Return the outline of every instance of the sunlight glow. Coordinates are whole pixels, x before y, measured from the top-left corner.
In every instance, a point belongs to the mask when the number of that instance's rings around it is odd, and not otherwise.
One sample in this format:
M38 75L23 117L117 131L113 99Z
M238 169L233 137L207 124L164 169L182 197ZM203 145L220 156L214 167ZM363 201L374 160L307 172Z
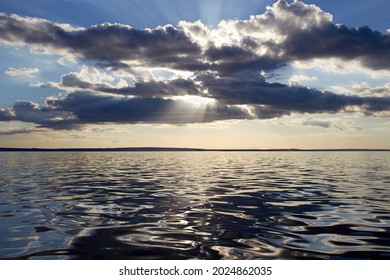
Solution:
M172 99L177 100L181 100L187 102L196 106L200 106L207 105L215 103L215 99L211 98L204 97L191 95L187 95L185 96L181 96L175 97Z

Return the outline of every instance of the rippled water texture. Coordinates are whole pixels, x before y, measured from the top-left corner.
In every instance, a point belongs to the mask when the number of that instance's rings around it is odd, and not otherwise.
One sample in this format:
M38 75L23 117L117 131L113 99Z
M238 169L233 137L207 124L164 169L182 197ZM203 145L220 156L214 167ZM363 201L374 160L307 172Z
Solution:
M0 152L0 259L222 259L390 259L390 153L382 152L121 152L45 152Z

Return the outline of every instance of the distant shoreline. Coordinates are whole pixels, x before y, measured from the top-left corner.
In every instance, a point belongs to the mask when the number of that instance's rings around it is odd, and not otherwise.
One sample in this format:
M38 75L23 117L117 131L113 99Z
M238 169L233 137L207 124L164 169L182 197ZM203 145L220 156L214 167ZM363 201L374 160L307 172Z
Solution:
M123 148L52 148L54 149L46 148L0 148L0 152L390 152L390 149L323 149L293 149L295 148L287 149L211 149L189 148L175 148L153 147L127 147Z

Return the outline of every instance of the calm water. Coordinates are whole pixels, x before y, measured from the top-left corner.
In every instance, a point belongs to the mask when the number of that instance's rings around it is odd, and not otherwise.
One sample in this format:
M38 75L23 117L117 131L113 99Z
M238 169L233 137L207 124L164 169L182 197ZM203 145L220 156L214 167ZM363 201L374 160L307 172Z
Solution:
M121 152L86 152L14 153L0 153L0 259L254 259L390 259L390 153L382 152Z

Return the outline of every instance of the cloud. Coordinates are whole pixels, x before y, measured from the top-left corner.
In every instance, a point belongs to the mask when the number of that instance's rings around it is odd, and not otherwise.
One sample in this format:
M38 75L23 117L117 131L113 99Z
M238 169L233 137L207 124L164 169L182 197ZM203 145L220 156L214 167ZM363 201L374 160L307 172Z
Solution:
M348 61L337 58L332 58L327 57L323 58L316 58L304 61L303 60L299 61L297 60L292 62L291 65L294 69L310 71L319 71L336 75L367 75L373 79L388 78L390 77L390 68L379 70L370 69L361 64L361 62L356 60L350 60Z
M316 58L320 58L335 57L344 60L358 60L368 68L378 70L385 70L389 68L390 62L390 36L376 31L372 31L369 27L350 28L340 25L329 24L320 28L314 28L307 31L294 34L290 34L281 46L291 60L306 60Z
M169 25L152 29L137 30L128 25L105 23L87 28L73 28L42 19L24 17L0 13L0 40L9 44L20 44L43 48L46 52L67 55L72 54L84 59L100 62L101 66L134 67L133 63L152 66L162 66L174 69L197 71L209 70L218 71L228 68L241 70L245 67L250 68L256 66L257 70L274 69L295 60L307 60L317 58L335 57L344 60L357 60L372 69L388 69L390 62L390 35L374 31L367 27L351 28L334 24L332 16L314 5L307 5L300 1L296 1L290 4L283 0L279 0L267 9L266 13L254 16L247 20L236 20L222 21L215 30L208 28L198 21L194 23L181 22L177 27Z
M214 98L223 104L236 105L261 105L264 107L258 107L257 111L264 109L268 112L274 112L276 116L281 116L283 111L287 115L294 113L334 113L346 110L352 110L348 107L358 107L367 114L372 114L377 112L390 110L390 97L363 97L337 94L325 91L325 92L300 86L289 86L278 83L270 83L261 78L249 82L241 79L219 79L210 74L198 77L203 85L207 89L209 97Z
M41 71L37 68L17 68L9 67L4 73L8 76L13 77L30 78L34 78L36 74L37 74Z
M39 128L48 128L56 130L71 129L79 129L88 124L102 124L106 123L125 124L143 123L160 124L172 124L177 125L197 123L206 123L224 120L257 119L267 119L285 116L295 113L326 113L343 111L348 112L361 112L367 115L380 114L390 110L390 98L349 96L344 96L326 92L321 92L302 87L291 87L279 84L268 84L264 82L252 83L250 87L239 84L217 84L209 85L209 90L216 101L205 104L199 104L183 99L177 99L157 97L130 97L120 94L105 94L88 91L76 91L63 96L47 98L42 105L27 101L18 101L10 108L0 110L0 121L18 121L37 124ZM303 125L332 127L325 123L309 121ZM222 95L217 95L220 89Z
M264 42L266 44L274 43L270 45L275 47L280 55L291 61L298 60L306 60L316 58L328 58L335 57L344 60L357 60L363 63L366 67L377 70L384 69L388 69L390 64L390 36L373 30L366 26L357 28L348 28L343 25L333 23L331 15L322 11L321 9L313 5L307 5L300 1L296 1L290 4L285 1L278 1L273 6L268 8L268 13L261 15L252 17L249 21L245 21L236 23L244 37L246 33L253 37L256 35L253 27L264 29L268 27L274 34L271 38Z
M325 121L310 119L305 121L302 124L305 126L315 126L325 128L330 128L339 130L343 130L344 129L330 121Z
M381 86L379 86L373 87L366 83L361 83L363 84L356 84L352 86L352 90L357 94L360 96L369 96L386 97L390 97L390 83L387 83Z
M57 129L62 129L67 127L70 122L75 119L74 114L68 111L56 110L52 110L46 107L42 107L38 104L33 102L27 101L16 101L12 107L6 110L2 109L0 111L0 121L18 121L38 124L42 127L54 127Z
M302 75L292 75L289 79L288 81L290 86L297 86L302 84L302 82L317 80L317 78L312 76Z
M180 124L206 122L228 119L245 119L249 117L247 113L238 107L214 104L207 104L199 107L185 101L159 98L149 98L145 97L139 98L129 98L121 96L117 96L101 94L97 94L90 92L75 92L67 95L63 98L55 98L47 99L45 103L48 107L54 110L63 110L71 112L77 117L76 123L80 124L99 123L157 123Z
M28 134L40 132L46 132L47 130L41 128L29 127L23 127L25 128L13 129L7 129L0 131L0 135L9 135L24 134Z
M108 83L94 83L83 80L77 73L71 73L62 76L59 84L59 88L68 88L79 90L85 90L86 89L104 93L109 93L132 96L147 97L166 97L186 95L199 95L200 91L193 81L180 78L166 81L135 82L133 86L114 86Z
M334 119L328 120L330 119L316 119L310 118L301 122L302 125L307 126L321 127L324 128L337 130L344 131L361 131L363 127L357 126L354 122L350 121L345 121L339 120L335 121Z
M168 63L179 60L179 58L198 54L200 50L199 46L188 38L183 31L168 25L166 26L153 29L137 30L127 25L104 23L99 25L93 26L88 29L70 29L58 24L42 19L22 17L15 15L7 15L0 12L0 39L9 44L21 44L36 47L40 47L50 53L72 53L84 59L96 60L109 65L124 66L123 61L131 61L140 60L151 63L157 62L162 63Z
M390 111L390 97L373 91L358 96L346 95L299 86L301 82L316 79L308 76L298 75L291 76L289 85L267 82L262 73L266 71L276 72L289 64L327 59L354 62L374 72L390 69L390 35L374 31L367 27L351 28L333 23L332 15L315 6L296 1L290 4L283 0L279 0L267 9L266 13L254 16L247 20L233 20L223 21L213 30L199 21L192 23L182 22L176 27L169 25L151 29L137 30L127 25L106 23L84 28L79 28L52 22L47 20L0 13L0 40L3 44L28 46L46 53L57 54L67 59L78 59L87 65L82 66L80 72L73 72L62 75L59 81L50 85L69 92L64 96L47 98L42 105L27 101L18 101L10 108L0 110L0 121L17 120L55 129L68 129L96 123L162 123L177 124L210 122L222 120L260 118L266 119L298 114L357 112L367 115L377 115ZM215 102L199 106L175 97L179 96L196 96L212 98ZM9 75L35 76L37 68L8 68ZM158 80L151 74L156 68L173 73L168 77L161 76ZM120 81L119 71L127 73L127 77ZM327 124L310 122L306 124L322 126ZM149 78L138 77L149 71Z
M46 99L43 106L27 101L19 101L14 104L12 108L0 110L0 121L18 121L38 124L38 128L47 128L59 130L68 129L78 129L84 125L93 124L109 123L124 124L144 123L167 124L174 124L179 125L184 124L210 122L229 119L247 119L252 118L248 111L243 108L236 106L223 105L216 103L197 105L182 100L178 100L158 98L129 98L125 96L120 96L77 91L66 95L63 97L51 97Z
M281 0L268 8L265 14L253 16L248 20L241 21L233 20L225 21L220 24L220 32L231 36L235 42L242 46L244 40L252 42L251 49L258 54L262 54L274 58L278 57L287 61L306 60L317 58L337 58L343 60L357 60L370 69L388 69L390 64L390 36L373 30L367 27L351 28L338 24L334 24L332 16L313 5L307 5L300 1L296 1L290 4Z
M343 95L325 91L325 92L297 85L288 86L278 83L269 83L258 72L244 71L221 77L219 72L202 73L190 79L179 78L168 80L157 81L153 80L136 82L131 86L119 86L108 83L93 83L85 80L80 73L73 72L62 76L58 85L61 89L70 89L74 91L87 90L100 93L117 95L120 101L119 96L125 96L141 98L172 98L180 96L197 96L210 98L221 104L239 106L250 106L253 116L262 119L274 118L297 113L303 114L312 113L362 112L367 115L373 115L390 109L390 98L386 97ZM297 79L314 79L306 76L297 76Z
M14 115L13 117L12 113L10 109L4 109L0 108L0 122L5 122L14 120Z

